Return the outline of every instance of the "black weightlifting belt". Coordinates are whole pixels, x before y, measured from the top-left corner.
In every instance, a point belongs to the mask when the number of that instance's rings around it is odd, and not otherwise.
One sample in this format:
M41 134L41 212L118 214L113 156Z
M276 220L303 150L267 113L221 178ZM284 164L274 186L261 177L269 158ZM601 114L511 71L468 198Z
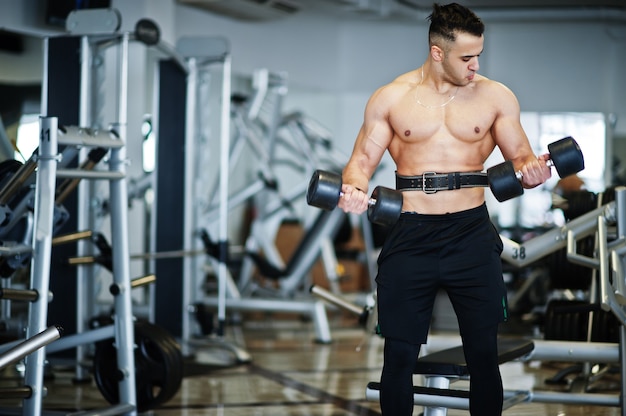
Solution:
M439 191L476 187L484 187L488 186L487 172L461 172L445 173L425 172L421 175L413 176L403 176L396 173L396 189L401 191L420 190L428 194L435 193Z

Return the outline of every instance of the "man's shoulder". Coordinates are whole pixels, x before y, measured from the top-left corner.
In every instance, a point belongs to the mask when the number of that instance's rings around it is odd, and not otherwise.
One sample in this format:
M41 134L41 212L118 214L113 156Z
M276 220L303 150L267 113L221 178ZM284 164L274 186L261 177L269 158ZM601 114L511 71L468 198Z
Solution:
M482 89L488 90L491 92L499 90L502 91L510 91L510 89L503 83L499 81L491 79L483 75L477 74L474 82L476 86Z
M375 95L391 96L404 94L410 89L415 87L417 83L415 75L415 71L411 71L398 76L390 82L378 88Z
M393 88L403 88L412 87L416 86L419 82L420 78L416 70L413 70L399 75L386 85Z
M481 75L477 75L477 76L473 84L474 84L475 90L482 96L498 97L501 100L512 99L516 99L515 95L511 89L502 82L490 79Z

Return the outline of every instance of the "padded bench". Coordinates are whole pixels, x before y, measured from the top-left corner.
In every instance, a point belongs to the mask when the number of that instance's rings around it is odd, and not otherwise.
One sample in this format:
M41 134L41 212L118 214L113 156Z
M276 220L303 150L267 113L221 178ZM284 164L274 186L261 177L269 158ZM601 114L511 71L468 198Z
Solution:
M413 373L423 375L426 380L426 386L413 386L414 404L424 406L424 416L446 416L447 408L464 409L469 409L469 391L450 389L450 383L455 380L469 377L462 346L457 346L420 357L416 363ZM513 338L498 338L498 360L500 364L523 358L533 351L534 345L533 341ZM366 395L367 399L373 401L379 401L380 382L370 382L367 386ZM529 398L527 392L520 392L505 399L504 409Z

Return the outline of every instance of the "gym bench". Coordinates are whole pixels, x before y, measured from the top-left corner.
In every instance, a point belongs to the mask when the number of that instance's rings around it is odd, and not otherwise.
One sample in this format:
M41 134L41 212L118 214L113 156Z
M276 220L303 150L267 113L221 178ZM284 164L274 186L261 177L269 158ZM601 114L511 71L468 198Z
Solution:
M413 373L425 376L425 386L413 386L414 404L424 406L424 416L446 416L448 408L469 410L469 390L449 389L451 382L470 378L462 346L457 346L420 357L416 363ZM498 360L499 364L515 360L522 359L531 354L534 348L534 342L529 340L509 338L499 338L498 343ZM516 404L530 399L530 394L527 390L519 392L505 392L504 410ZM367 384L366 398L371 401L378 401L380 393L380 382L371 382Z

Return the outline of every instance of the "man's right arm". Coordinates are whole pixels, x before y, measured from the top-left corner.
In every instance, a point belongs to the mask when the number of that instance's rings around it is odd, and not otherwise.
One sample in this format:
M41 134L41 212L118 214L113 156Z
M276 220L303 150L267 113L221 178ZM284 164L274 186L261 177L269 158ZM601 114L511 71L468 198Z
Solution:
M535 156L525 132L520 122L520 110L518 100L511 91L502 84L494 83L494 87L491 92L499 104L499 112L492 128L492 134L505 159L513 162L516 170L521 171L523 175L522 184L525 188L533 188L543 183L550 178L551 172L546 163L548 155Z
M342 188L344 195L339 202L339 207L348 212L362 213L367 209L368 194L368 183L393 138L393 131L388 120L388 109L390 105L388 91L384 90L388 87L382 87L374 93L367 103L364 116L364 121L357 136L351 156L343 171L342 178L343 183Z

